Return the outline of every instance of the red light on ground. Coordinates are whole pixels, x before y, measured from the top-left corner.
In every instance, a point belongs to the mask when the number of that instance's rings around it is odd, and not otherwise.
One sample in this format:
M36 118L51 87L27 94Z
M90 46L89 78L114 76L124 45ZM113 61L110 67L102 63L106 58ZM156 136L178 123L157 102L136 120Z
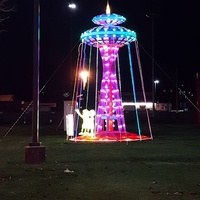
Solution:
M129 142L134 141L147 140L151 140L152 138L143 135L139 135L136 133L125 132L113 131L105 132L107 131L102 131L98 133L97 133L95 137L89 136L78 136L74 138L70 139L70 141L79 142L121 142L126 141L124 142L131 141Z

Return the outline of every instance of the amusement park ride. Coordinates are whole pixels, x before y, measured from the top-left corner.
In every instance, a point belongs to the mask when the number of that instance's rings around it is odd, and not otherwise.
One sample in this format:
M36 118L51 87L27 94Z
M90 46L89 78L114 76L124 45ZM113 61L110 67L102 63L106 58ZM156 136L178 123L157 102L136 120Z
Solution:
M135 43L137 59L139 59L138 46L135 32L119 25L126 21L126 18L117 14L111 13L109 4L107 2L106 13L101 15L95 16L92 20L97 26L86 31L81 34L82 46L81 51L84 51L88 45L91 49L96 49L96 79L94 105L95 103L94 109L88 111L87 107L80 106L81 102L77 100L77 96L83 93L83 89L88 92L89 84L89 73L86 72L85 67L85 53L80 53L81 55L77 62L77 66L73 97L72 101L77 102L73 108L73 115L74 123L68 123L68 126L74 126L75 134L70 140L79 142L88 141L100 142L117 141L137 141L153 139L149 117L148 110L145 111L147 118L149 136L141 134L141 130L139 117L137 109L135 109L135 115L137 130L137 132L131 132L127 131L126 126L124 112L122 104L121 86L120 79L120 71L119 66L117 66L119 54L118 53L120 48L124 46L128 46L128 55L130 67L130 71L131 79L130 84L132 84L133 97L133 101L137 102L135 83L132 63L130 43ZM138 61L139 70L140 74L141 84L144 101L146 101L141 65L139 60ZM98 69L99 70L98 55L99 51L102 62L102 73L99 77ZM81 129L79 127L79 118L82 123ZM98 89L98 82L101 82L100 87ZM79 74L81 71L81 80ZM86 84L88 85L86 89Z

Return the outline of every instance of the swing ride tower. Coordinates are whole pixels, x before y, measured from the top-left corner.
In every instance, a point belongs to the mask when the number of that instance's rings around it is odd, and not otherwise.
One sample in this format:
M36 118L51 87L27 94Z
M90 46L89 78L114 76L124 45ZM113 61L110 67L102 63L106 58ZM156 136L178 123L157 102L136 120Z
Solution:
M107 133L105 134L121 132L126 132L126 128L123 110L121 96L119 88L119 84L117 79L116 68L116 61L118 54L119 48L120 48L136 40L136 33L126 28L119 26L117 26L127 20L126 18L118 14L110 13L110 8L108 3L106 9L106 14L95 16L92 20L97 26L86 31L81 35L82 42L87 44L87 45L95 47L99 49L102 61L103 69L99 99L95 122L95 130L97 134L105 132Z
M95 111L93 110L95 114L95 121L94 116L89 114L85 115L84 112L87 111L90 113L87 109L89 86L89 82L87 85L86 107L83 111L83 114L80 114L79 109L82 101L79 98L78 108L76 112L78 116L73 118L76 120L76 132L74 138L70 139L72 141L91 141L98 142L121 141L139 141L153 139L151 129L149 117L147 108L145 107L147 118L147 123L149 128L150 136L141 135L141 130L138 112L136 106L134 111L136 122L136 126L137 130L133 132L128 132L126 129L125 119L123 110L121 92L121 83L119 63L119 57L118 53L120 48L124 46L128 46L128 56L130 67L130 75L132 86L134 103L137 103L132 62L130 44L134 42L136 49L136 54L138 62L138 67L140 75L142 92L145 104L146 100L141 65L139 59L139 51L135 32L119 25L126 21L126 18L120 15L109 12L111 11L108 3L107 5L105 14L95 16L92 20L97 26L90 29L82 33L81 36L82 43L80 53L78 58L76 74L80 71L84 71L86 56L86 47L90 45L90 55L88 68L90 69L91 61L92 47L96 48L97 51L96 56L96 76L95 99ZM82 83L84 91L87 78L80 82L77 74L75 77L74 92L73 99L82 95ZM98 60L99 56L98 52L100 52L102 63L102 74L100 82L99 82L100 76L98 76L98 69L99 71ZM81 132L78 133L78 124L79 116L81 117L83 121ZM99 90L99 96L97 95ZM87 123L87 127L85 127Z

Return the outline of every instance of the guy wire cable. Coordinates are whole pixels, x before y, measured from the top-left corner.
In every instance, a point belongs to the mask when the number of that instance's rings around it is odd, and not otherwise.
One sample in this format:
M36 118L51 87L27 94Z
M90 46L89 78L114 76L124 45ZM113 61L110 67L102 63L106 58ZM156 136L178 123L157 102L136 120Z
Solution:
M79 73L81 68L82 70L83 65L82 67L83 53L83 47L84 49L83 44L85 47L84 43L81 43L80 57L77 69L78 69L76 74L77 80L76 90L76 94L75 97L77 102L78 100L78 108L80 111L80 106L82 89L82 83L79 78ZM76 143L76 139L78 135L78 129L79 119L79 115L77 115L76 123L75 140ZM79 101L78 99L79 96ZM74 117L75 119L75 114Z
M139 44L140 46L149 57L156 65L163 73L175 86L179 91L180 93L184 95L184 96L191 104L199 113L200 111L200 110L190 99L181 89L181 87L180 89L177 85L170 77L162 68L155 60L155 59L152 58L150 54L146 51L144 47L141 47L143 46Z
M75 98L76 90L78 79L78 70L80 59L80 50L82 43L80 43L78 49L78 55L77 59L76 68L74 80L74 84L72 97L72 101L73 101L77 100ZM70 113L72 113L73 108L71 107Z
M81 40L78 40L78 41L70 51L65 57L55 70L46 82L42 87L39 92L39 94L44 90L47 85L54 76L56 73L61 67L72 52L79 42ZM4 138L11 132L11 131L19 121L26 112L31 105L32 105L33 101L31 101L27 107L25 109L20 115L17 119L5 134L5 135L1 137ZM1 139L0 141L2 141Z

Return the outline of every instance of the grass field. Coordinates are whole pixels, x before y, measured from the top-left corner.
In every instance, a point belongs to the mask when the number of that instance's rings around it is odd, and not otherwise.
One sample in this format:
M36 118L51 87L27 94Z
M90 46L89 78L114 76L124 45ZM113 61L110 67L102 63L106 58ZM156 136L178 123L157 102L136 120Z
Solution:
M31 132L31 125L18 125L5 137L3 137L10 127L0 126L0 200L20 200L24 199L31 200L38 200L42 199L55 200L59 199L64 200L122 200L155 200L159 199L164 200L172 199L177 200L200 200L200 125L191 124L153 124L153 130L154 140L152 141L112 143L76 143L66 142L63 130L56 131L56 127L52 125L41 126L40 135L40 140L46 147L46 163L35 165L25 164L24 160L24 147L32 141ZM74 172L68 173L63 172L67 168Z

